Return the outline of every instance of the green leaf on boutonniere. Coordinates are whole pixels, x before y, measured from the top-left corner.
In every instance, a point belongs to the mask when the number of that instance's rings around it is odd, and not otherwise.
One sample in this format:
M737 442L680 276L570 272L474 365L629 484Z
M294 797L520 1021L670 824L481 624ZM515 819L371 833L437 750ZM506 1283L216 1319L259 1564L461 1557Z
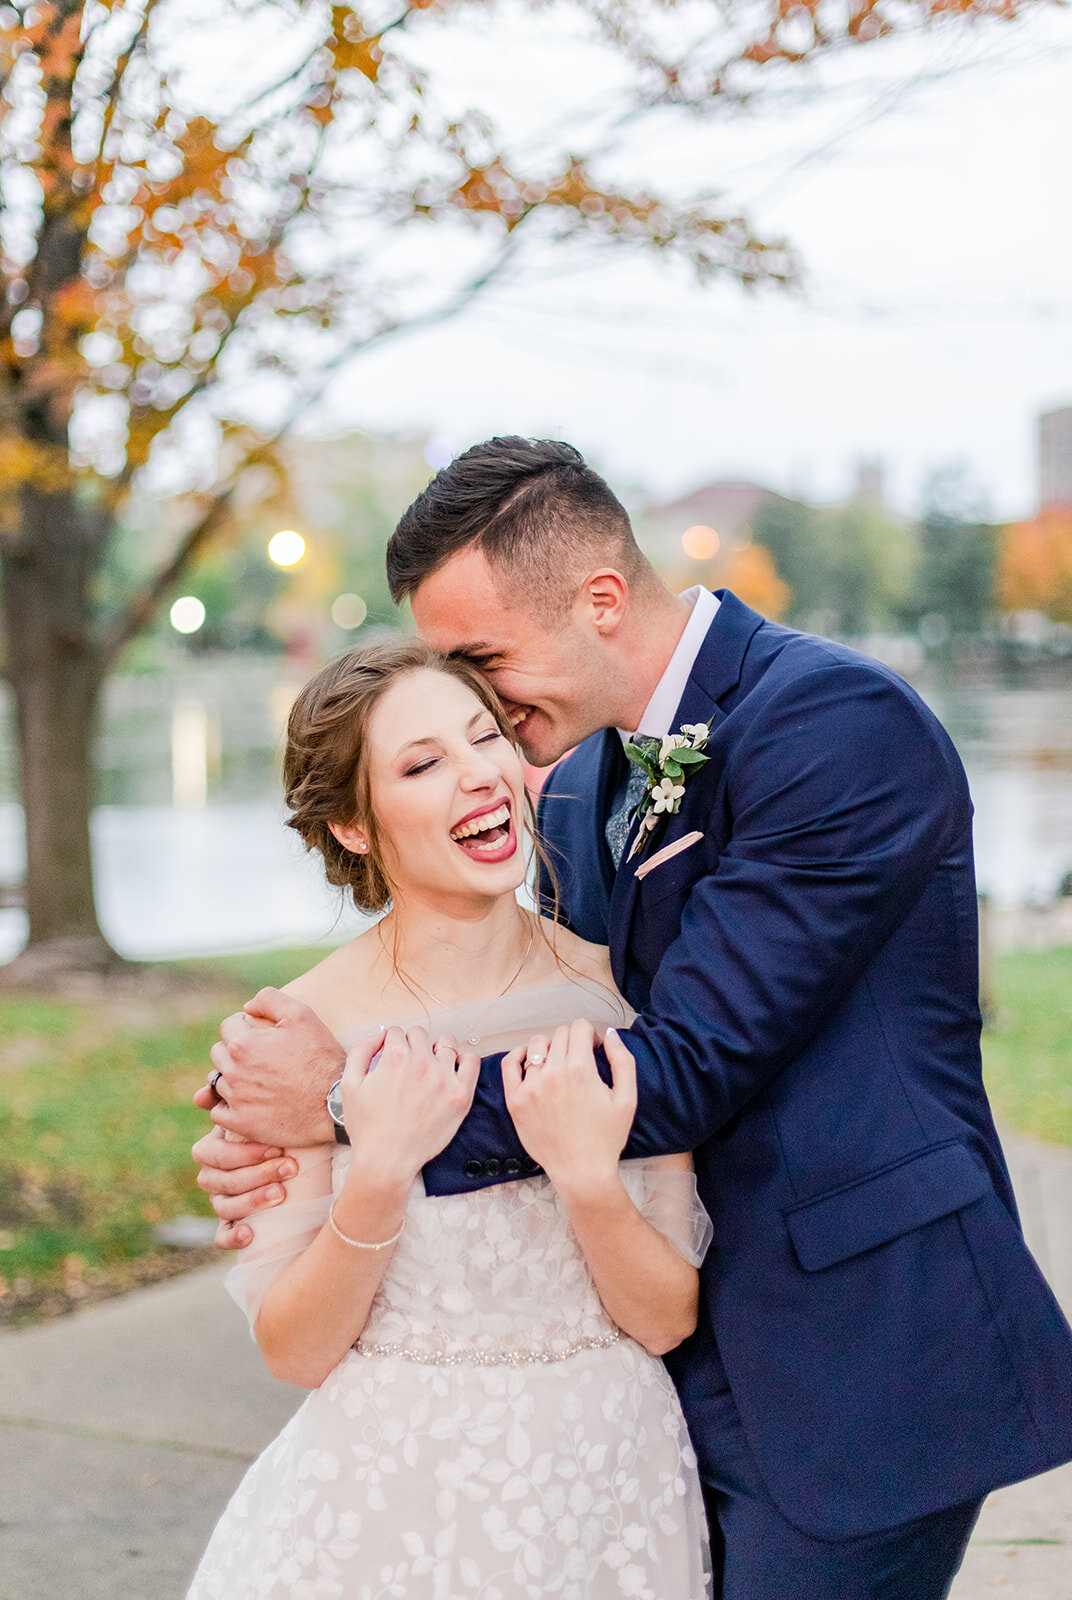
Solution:
M680 766L698 766L710 759L707 754L696 748L683 748L675 751L671 759Z
M649 752L632 742L625 744L625 753L630 760L639 765L647 772L652 780L657 783L661 776L660 770L653 756Z

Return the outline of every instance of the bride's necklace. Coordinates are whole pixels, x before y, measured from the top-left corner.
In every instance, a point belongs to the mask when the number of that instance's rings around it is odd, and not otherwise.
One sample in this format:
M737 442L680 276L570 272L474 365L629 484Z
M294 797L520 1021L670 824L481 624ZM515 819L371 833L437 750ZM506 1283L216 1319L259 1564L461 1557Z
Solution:
M463 1042L473 1046L480 1044L482 1036L480 1030L490 1007L510 991L522 973L529 959L535 938L535 923L530 921L529 934L521 960L506 985L498 992L479 1004L481 1008L469 1020ZM407 988L414 994L417 989L436 1007L442 1010L462 1009L462 1004L445 1002L437 997L417 980L404 972L397 962L393 962L396 971ZM379 935L381 946L387 954L381 930Z

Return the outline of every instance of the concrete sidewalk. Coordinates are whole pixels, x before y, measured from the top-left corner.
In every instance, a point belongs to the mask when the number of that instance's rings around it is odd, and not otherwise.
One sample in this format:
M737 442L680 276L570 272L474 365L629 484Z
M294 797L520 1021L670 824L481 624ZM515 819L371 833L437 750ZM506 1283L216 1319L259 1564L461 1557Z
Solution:
M241 1317L221 1287L222 1268L213 1267L41 1327L0 1335L0 1600L179 1600L216 1519L249 1460L269 1441L303 1397L268 1377ZM990 1497L952 1600L1072 1600L1072 1466ZM1006 1143L1032 1247L1068 1311L1072 1309L1072 1154L1011 1137Z
M211 1267L45 1325L0 1336L0 1600L180 1600L212 1527L247 1464L279 1429L304 1396L270 1378L239 1312L222 1289L222 1268Z
M1072 1600L1072 1468L1070 1464L1044 1476L995 1492L986 1503L962 1569L951 1592L951 1600ZM1003 1143L1010 1166L1028 1243L1068 1316L1072 1319L1072 1153L1014 1135L1004 1134Z

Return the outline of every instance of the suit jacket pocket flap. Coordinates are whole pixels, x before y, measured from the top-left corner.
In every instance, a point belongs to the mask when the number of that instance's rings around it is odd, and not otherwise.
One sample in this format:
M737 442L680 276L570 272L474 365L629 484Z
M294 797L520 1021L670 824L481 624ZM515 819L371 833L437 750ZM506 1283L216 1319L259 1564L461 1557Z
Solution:
M978 1200L992 1188L988 1174L961 1142L945 1141L849 1185L792 1208L784 1217L798 1261L806 1271L818 1271L881 1245Z

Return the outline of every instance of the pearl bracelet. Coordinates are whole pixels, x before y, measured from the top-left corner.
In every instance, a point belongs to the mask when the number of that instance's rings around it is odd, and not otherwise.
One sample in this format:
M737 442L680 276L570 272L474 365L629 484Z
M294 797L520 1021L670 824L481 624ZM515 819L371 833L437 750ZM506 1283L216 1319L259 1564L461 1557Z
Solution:
M384 1241L377 1243L368 1243L356 1240L343 1233L334 1219L334 1203L328 1212L328 1221L332 1230L341 1242L353 1248L369 1251L379 1251L394 1245L400 1238L405 1227L405 1215L400 1227L394 1236Z

